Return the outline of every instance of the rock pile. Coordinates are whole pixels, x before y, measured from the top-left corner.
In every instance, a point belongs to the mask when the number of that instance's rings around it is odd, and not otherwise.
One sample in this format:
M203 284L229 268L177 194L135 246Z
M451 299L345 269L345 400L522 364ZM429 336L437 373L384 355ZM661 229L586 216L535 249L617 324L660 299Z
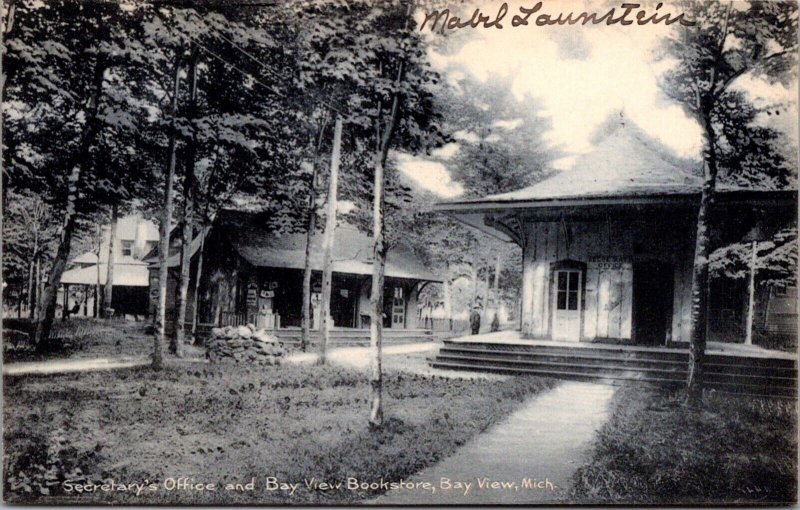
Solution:
M216 328L212 329L210 340L207 345L207 357L211 363L226 361L246 362L264 365L278 365L285 352L281 344L275 336L270 334L265 330L258 330L251 323L246 326Z

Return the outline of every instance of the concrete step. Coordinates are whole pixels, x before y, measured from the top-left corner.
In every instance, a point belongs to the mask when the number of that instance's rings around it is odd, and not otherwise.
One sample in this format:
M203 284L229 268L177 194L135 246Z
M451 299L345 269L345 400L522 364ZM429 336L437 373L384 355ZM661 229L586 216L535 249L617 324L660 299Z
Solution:
M622 381L634 381L671 385L683 385L688 377L689 355L685 350L658 348L633 348L622 346L566 346L542 344L499 344L493 343L445 341L437 356L430 363L432 367L487 371L502 373L529 374L579 380ZM797 395L797 360L774 357L761 357L715 353L706 355L704 385L721 392L788 397Z
M629 381L634 381L658 385L678 387L685 384L686 378L663 377L658 374L638 371L618 371L589 373L578 370L572 370L565 367L541 367L507 366L434 359L430 363L432 368L463 370L476 370L486 372L505 374L525 374L571 380L603 382L617 384ZM737 394L765 397L796 398L797 394L796 380L793 386L776 386L769 384L747 384L740 381L734 383L708 380L705 387L724 393Z
M464 342L456 342L445 340L443 344L443 350L468 352L478 354L515 354L549 356L585 356L589 357L638 360L665 361L688 363L689 356L687 352L670 349L624 349L611 346L598 348L592 347L577 347L518 344L520 345ZM796 369L797 363L794 359L787 359L763 357L751 357L727 354L707 354L707 362L722 365L734 365L775 368Z
M659 360L622 356L617 356L607 353L594 354L590 352L585 353L581 350L576 349L573 353L543 354L537 351L524 352L518 351L509 352L505 351L460 349L451 345L442 348L439 352L439 356L456 357L462 359L510 360L521 362L550 363L557 364L561 363L603 366L611 364L623 366L627 369L636 368L656 368L670 370L686 371L688 366L688 358L683 360ZM750 364L731 364L726 360L715 357L710 357L706 364L707 371L734 374L794 378L796 374L796 368L756 366Z
M688 376L687 366L668 365L664 366L632 367L617 363L591 364L586 364L579 360L556 362L540 360L516 360L501 358L493 358L483 357L479 359L460 356L454 356L441 353L436 357L436 361L445 361L468 364L475 366L508 367L522 367L546 370L565 371L586 374L598 374L603 376L641 374L643 378L656 378L680 381L685 381ZM728 373L724 371L719 371L714 367L707 367L706 374L706 379L709 383L732 384L740 383L764 386L787 387L796 387L796 377L783 377L770 374L756 374Z

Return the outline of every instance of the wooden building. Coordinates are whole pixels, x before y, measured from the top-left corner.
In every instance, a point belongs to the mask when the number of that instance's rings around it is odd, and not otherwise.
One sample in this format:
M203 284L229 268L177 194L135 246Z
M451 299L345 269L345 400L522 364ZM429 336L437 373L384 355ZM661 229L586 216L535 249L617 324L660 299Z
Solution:
M631 123L619 123L598 144L597 149L578 158L572 170L561 172L528 188L473 200L438 204L437 209L473 227L507 241L519 243L523 250L523 275L521 307L521 331L528 338L573 341L603 341L661 346L669 342L688 342L690 331L692 269L701 180L696 164L679 159ZM721 183L712 219L715 228L712 245L725 246L757 231L764 239L786 224L796 224L797 190L755 190ZM734 296L723 286L711 285L711 317L729 301L747 299L746 293ZM711 321L712 337L731 334L715 329Z
M143 318L148 314L148 264L142 260L158 244L158 228L153 222L146 220L139 215L133 214L118 219L116 227L113 251L113 266L114 272L112 289L111 306L115 315ZM83 253L69 262L68 268L61 277L61 285L58 291L57 302L63 316L64 310L75 311L72 315L83 316L97 315L97 285L105 286L107 278L110 236L110 224L103 228L99 254L90 251Z
M197 322L204 325L235 325L252 323L260 327L283 329L299 328L301 323L303 276L306 240L306 234L277 235L266 228L268 218L259 214L222 210L213 226L193 241L191 271L194 282L201 245L204 251L202 275L200 279ZM335 328L367 329L370 321L369 303L372 269L372 238L348 224L336 228L333 252L333 276L330 314ZM425 267L421 260L407 246L393 246L387 254L385 275L383 324L385 328L405 330L418 328L417 298L424 285L442 281ZM319 308L321 300L322 232L312 237L312 328L317 329L320 323ZM170 250L167 307L168 317L174 317L175 294L180 260L180 243L174 238ZM157 259L150 256L150 310L156 307L158 275ZM190 305L187 311L187 321L191 321L193 311ZM194 288L191 284L189 304L193 302Z

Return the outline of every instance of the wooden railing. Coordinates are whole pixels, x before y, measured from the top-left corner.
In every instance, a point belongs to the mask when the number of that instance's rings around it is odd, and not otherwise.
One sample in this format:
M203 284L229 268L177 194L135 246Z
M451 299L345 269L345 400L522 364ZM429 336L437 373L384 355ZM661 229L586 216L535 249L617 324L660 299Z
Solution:
M239 314L231 312L223 312L221 314L220 324L222 327L229 326L241 326L251 322L259 329L267 329L271 330L280 328L280 316L277 314L257 314L251 317L252 320L248 321L248 318L246 314Z
M469 321L464 319L430 318L432 317L420 317L417 322L417 329L429 329L435 332L459 332L469 330Z

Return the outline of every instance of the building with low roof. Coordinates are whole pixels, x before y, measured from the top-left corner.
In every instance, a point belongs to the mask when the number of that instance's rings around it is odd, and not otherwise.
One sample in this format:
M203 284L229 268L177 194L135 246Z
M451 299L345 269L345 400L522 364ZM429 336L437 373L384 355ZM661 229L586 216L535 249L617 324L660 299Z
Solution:
M145 220L139 215L130 215L118 219L115 234L113 253L114 264L112 298L111 306L115 314L124 315L146 316L148 312L148 289L149 283L147 263L143 261L144 256L156 246L159 239L158 228L153 222ZM107 281L110 235L110 226L105 226L99 252L99 265L97 254L90 251L77 256L69 263L69 267L62 275L58 299L61 308L71 311L78 315L96 315L97 285L105 286Z
M211 228L196 237L192 244L191 280L186 321L193 318L194 284L201 245L204 253L199 289L197 322L204 325L233 325L249 323L279 329L298 329L301 324L303 273L305 259L306 233L276 235L267 228L264 216L257 213L222 211ZM367 329L370 321L369 304L372 269L372 238L347 223L336 227L332 257L332 292L330 313L336 328ZM417 298L420 291L428 283L441 281L408 246L391 246L386 257L383 326L390 329L417 329ZM323 254L321 249L323 233L317 232L312 237L311 265L312 269L312 326L318 329ZM167 315L174 318L175 293L180 262L180 242L175 238L170 249L167 301ZM157 258L152 256L147 259L150 263L151 311L156 307L158 277Z
M697 215L702 179L697 163L681 160L634 125L623 121L611 126L595 150L579 157L572 170L564 171L525 189L480 198L437 204L438 211L503 240L519 244L523 251L521 315L521 331L527 338L591 342L600 341L657 345L690 340L691 291ZM797 189L759 189L720 182L714 209L712 246L721 247L752 235L768 238L784 225L796 225ZM724 316L723 310L734 311L725 321L710 320L711 338L731 335L730 326L734 323L736 334L742 333L747 294L718 281L711 289L710 318Z

